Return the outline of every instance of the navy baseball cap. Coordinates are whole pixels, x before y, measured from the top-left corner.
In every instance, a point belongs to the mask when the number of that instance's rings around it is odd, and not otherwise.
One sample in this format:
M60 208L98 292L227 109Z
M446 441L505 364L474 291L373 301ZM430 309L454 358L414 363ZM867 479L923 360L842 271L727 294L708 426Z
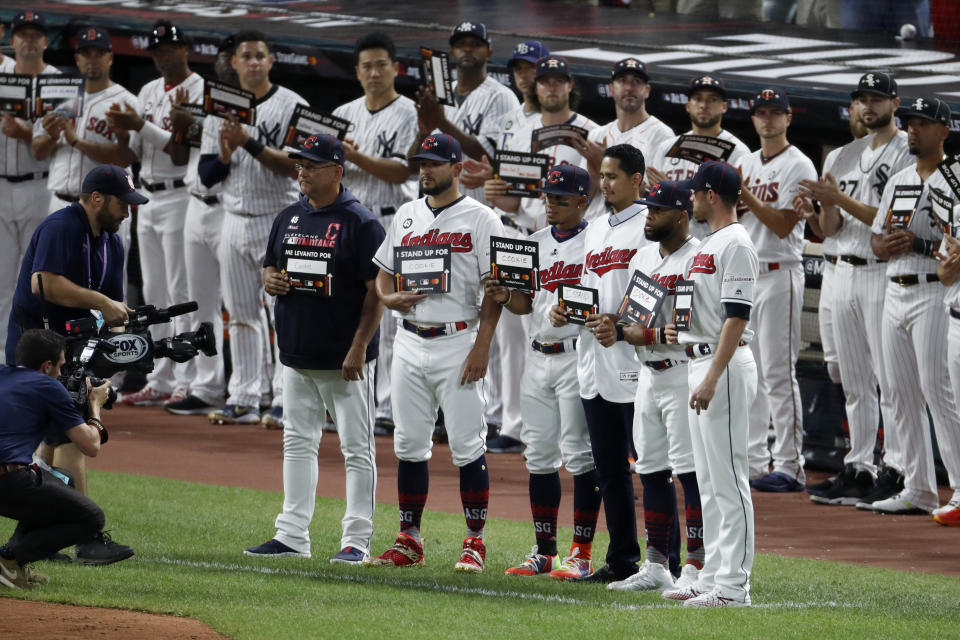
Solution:
M116 165L102 165L93 169L84 177L81 187L81 193L88 194L95 192L116 197L129 205L141 205L146 203L150 200L135 190L132 179L128 173Z
M225 37L219 42L218 47L218 54L222 53L226 51L232 52L235 48L235 40L232 34Z
M852 98L856 99L861 93L873 94L888 98L894 98L898 96L898 89L897 84L892 75L888 73L877 71L872 71L865 74L860 78L857 89L851 93Z
M948 105L940 99L934 98L917 98L910 104L899 109L897 114L905 124L906 119L918 117L942 124L949 127L951 116L951 111Z
M168 21L161 20L156 22L152 31L148 39L148 50L165 43L183 44L186 45L187 41L186 37L180 29Z
M649 81L649 78L646 65L638 59L633 57L629 57L618 61L614 64L611 73L611 81L624 74L631 73L636 75L645 81Z
M523 60L535 65L540 58L550 55L549 51L545 45L538 41L532 40L518 43L514 48L511 59L506 63L509 69L516 60Z
M23 27L31 27L36 29L45 34L47 30L46 25L46 20L43 15L31 10L27 10L19 13L14 16L11 22L11 34L15 34L17 30Z
M725 162L719 161L708 161L701 164L693 178L678 182L678 188L694 191L712 190L721 195L739 195L741 191L741 179L739 174L733 166Z
M462 162L462 155L460 143L454 138L446 134L432 134L424 139L421 145L420 152L410 157L410 159L427 160L432 160L440 162L452 162L457 163Z
M785 91L778 89L764 89L756 95L751 104L750 112L752 116L758 107L763 106L772 106L783 110L789 114L791 110L788 97Z
M535 80L538 80L547 75L552 74L559 74L570 80L571 76L568 63L563 57L555 56L545 56L537 60L536 64L537 66Z
M562 164L550 169L543 181L543 186L535 191L541 193L555 195L587 195L591 194L589 172L581 167L569 164Z
M456 26L452 32L448 42L452 47L456 40L465 36L473 36L483 41L489 45L490 41L487 34L486 26L482 23L476 22L464 21Z
M675 209L684 211L692 213L692 202L693 190L687 186L683 186L681 182L675 181L663 181L650 187L646 195L638 202L647 206L665 209Z
M78 33L75 51L79 51L85 48L91 47L95 47L103 49L107 51L112 51L112 42L107 32L99 28L90 27L82 30Z
M696 77L691 80L687 93L690 97L695 91L703 89L711 90L716 92L722 97L726 98L726 91L722 79L706 73L705 75Z
M344 149L340 140L330 134L312 134L307 138L296 152L288 153L288 157L294 159L304 159L319 163L334 162L342 166L344 161Z

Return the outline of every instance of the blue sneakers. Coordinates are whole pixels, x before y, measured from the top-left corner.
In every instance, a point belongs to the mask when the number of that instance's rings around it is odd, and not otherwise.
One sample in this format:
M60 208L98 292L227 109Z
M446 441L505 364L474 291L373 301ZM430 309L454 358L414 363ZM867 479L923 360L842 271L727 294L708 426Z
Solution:
M361 550L351 546L347 546L329 560L331 564L335 564L362 565L367 556L368 555Z
M750 486L754 489L761 492L774 492L778 493L797 492L803 491L805 488L803 484L793 477L781 472L771 472L771 473L751 481Z
M249 548L244 551L244 555L255 557L271 558L288 557L311 558L310 552L299 552L274 539L271 539L258 546Z
M218 409L213 411L208 414L209 421L213 424L229 425L230 424L254 424L259 423L261 418L258 410L254 407L250 407L233 404L228 404L222 409Z

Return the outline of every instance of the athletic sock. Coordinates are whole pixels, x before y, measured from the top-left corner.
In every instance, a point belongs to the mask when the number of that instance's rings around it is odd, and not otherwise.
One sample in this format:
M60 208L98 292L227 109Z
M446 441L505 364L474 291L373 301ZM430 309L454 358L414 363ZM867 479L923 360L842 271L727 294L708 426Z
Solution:
M556 534L559 508L561 500L562 488L558 472L543 474L529 474L529 494L537 547L540 554L550 556L557 556L557 547Z
M400 512L400 531L420 542L420 528L422 515L428 495L429 483L428 461L418 462L408 462L400 460L398 464L398 500Z
M485 456L481 455L478 459L460 468L460 494L465 516L468 536L483 538L489 500L489 476Z
M683 487L685 502L686 540L687 549L686 564L690 564L702 570L705 556L705 551L703 545L703 525L701 505L699 490L695 471L677 475Z
M672 473L669 469L663 471L641 475L643 494L644 517L647 540L647 561L666 565L669 553L671 531L674 525L674 516L677 507L675 489L670 481Z
M592 469L588 472L574 476L574 527L573 544L581 548L581 556L589 559L601 504L601 495L596 470Z

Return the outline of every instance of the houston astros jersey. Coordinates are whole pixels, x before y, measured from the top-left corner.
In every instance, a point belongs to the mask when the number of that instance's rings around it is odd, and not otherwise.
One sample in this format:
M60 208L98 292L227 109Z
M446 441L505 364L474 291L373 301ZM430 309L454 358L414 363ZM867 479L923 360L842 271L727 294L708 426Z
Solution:
M540 290L533 294L531 315L527 328L529 338L544 343L559 342L579 335L579 328L575 325L569 324L562 327L554 327L549 320L550 308L557 303L557 290L560 284L579 285L583 273L585 228L575 235L562 241L554 237L553 226L539 230L527 239L538 242L540 266L539 276Z
M615 214L606 214L590 223L584 234L584 272L581 280L582 286L597 289L600 313L616 313L621 303L631 273L628 269L630 262L639 249L648 243L644 236L647 209L644 205L635 204ZM626 342L619 342L608 348L601 346L586 327L580 327L581 336L578 345L578 373L581 389L581 397L588 399L601 395L607 401L624 403L633 401L639 374L634 348Z
M509 141L533 118L539 115L539 111L527 111L525 104L521 103L515 110L505 116L500 127L500 132L496 140L496 149L502 149L508 148Z
M33 157L30 142L17 139L0 134L0 176L18 177L34 173L40 173L47 171L50 163L50 159L37 160ZM0 62L0 73L15 73L15 60L9 56L5 56ZM60 73L59 69L47 64L40 74L56 74ZM28 120L28 124L34 124ZM33 130L36 136L36 129Z
M740 167L745 186L763 203L779 210L794 210L793 200L798 193L800 179L817 180L818 176L812 161L793 145L789 145L771 158L764 158L760 149L743 159ZM802 219L795 224L790 234L784 238L780 238L751 212L746 212L741 221L754 243L760 262L791 262L798 263L802 261L804 223Z
M171 102L179 89L184 88L188 93L187 104L199 104L203 101L204 80L198 73L192 73L179 84L167 87L162 76L144 85L138 96L140 116L156 125L165 131L172 131L171 110ZM189 165L178 166L173 164L172 158L161 148L157 148L141 136L136 136L136 145L131 138L131 146L141 160L141 179L151 183L185 178ZM191 158L199 155L196 150L191 150Z
M717 346L725 319L723 303L745 304L752 307L759 270L759 261L750 236L741 223L733 223L721 228L705 237L687 268L687 279L694 281L690 322L690 330L679 332L679 343L702 343ZM751 322L744 330L741 341L749 343L754 333Z
M407 320L425 323L442 323L472 320L478 318L483 286L480 280L490 273L490 236L504 236L502 223L490 208L467 196L462 196L458 201L442 209L436 216L426 202L426 197L402 205L396 213L385 238L375 255L374 262L388 273L395 273L394 248L430 245L449 245L451 250L449 292L434 294L416 304L408 314L395 314Z
M416 109L412 100L404 96L398 96L394 101L374 112L367 108L364 96L335 108L333 114L347 120L351 123L346 137L353 141L359 152L372 157L391 159L406 164L406 154L418 134ZM403 194L403 185L391 183L376 177L348 160L344 165L343 184L347 186L360 202L377 214L382 207L397 207L406 200Z

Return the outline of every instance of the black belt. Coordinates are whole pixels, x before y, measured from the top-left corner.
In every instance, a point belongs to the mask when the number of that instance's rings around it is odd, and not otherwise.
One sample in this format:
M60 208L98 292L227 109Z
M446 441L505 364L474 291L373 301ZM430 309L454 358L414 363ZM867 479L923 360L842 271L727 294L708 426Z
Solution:
M525 227L518 225L512 217L505 215L501 215L501 222L505 225L509 227L517 230L529 236L533 231Z
M548 355L564 353L567 350L564 342L547 343L543 343L533 340L532 343L532 348L541 353ZM571 351L576 349L576 339L573 339Z
M406 330L416 334L420 337L425 338L431 338L449 335L445 327L421 327L404 319L401 326ZM455 331L459 332L468 328L469 324L463 320L453 323Z
M389 206L385 207L379 207L379 215L384 216L394 215L396 212L396 207Z
M202 195L194 193L191 193L192 196L207 205L212 206L220 203L218 195Z
M73 203L79 202L79 197L71 195L64 193L56 192L54 195L59 199Z
M697 344L688 344L684 350L689 358L704 357L703 356L711 355L713 352L711 345L703 343ZM738 347L746 346L746 342L740 340Z
M886 260L876 260L872 262L869 260L853 255L843 255L839 256L839 260L854 266L866 266L872 264L886 263Z
M823 253L823 258L828 262L834 265L836 264L838 258L836 255L824 254Z
M5 463L0 465L0 476L4 475L8 473L21 470L27 468L29 468L33 465L22 463Z
M168 189L166 182L150 183L142 181L143 188L150 192L163 191ZM186 184L183 179L174 179L172 185L172 189L182 188L186 186Z
M644 362L645 365L655 371L663 371L682 364L686 364L686 361L679 361L670 359L666 359L661 361L650 361Z
M939 282L940 279L938 275L933 273L919 275L915 274L896 276L890 277L890 281L901 286L912 286L921 283L926 283Z
M44 171L18 176L4 176L2 177L11 183L18 183L36 179L48 178L49 174L49 171Z
M955 319L960 319L960 309L956 308L950 308L949 312L951 317Z

